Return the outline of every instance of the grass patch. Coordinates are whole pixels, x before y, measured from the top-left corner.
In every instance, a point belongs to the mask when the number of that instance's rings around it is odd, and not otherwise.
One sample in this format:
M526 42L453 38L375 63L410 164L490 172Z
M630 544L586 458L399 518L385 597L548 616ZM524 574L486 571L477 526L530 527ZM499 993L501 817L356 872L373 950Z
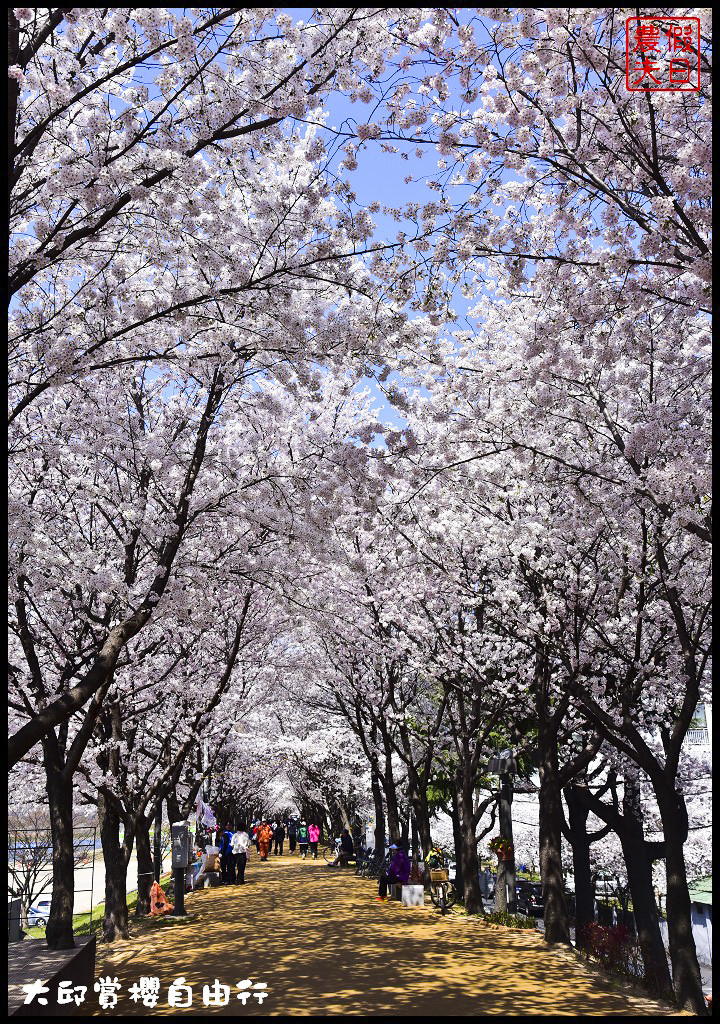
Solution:
M536 923L534 919L521 915L511 914L506 911L496 911L484 915L484 920L490 923L498 924L507 927L523 929L536 929Z

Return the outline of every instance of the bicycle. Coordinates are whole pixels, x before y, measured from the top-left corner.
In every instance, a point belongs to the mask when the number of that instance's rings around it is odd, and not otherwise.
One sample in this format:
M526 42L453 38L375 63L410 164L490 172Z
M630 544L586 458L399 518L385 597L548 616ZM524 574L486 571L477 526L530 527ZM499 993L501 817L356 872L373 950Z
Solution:
M336 860L340 846L340 839L336 839L332 842L328 841L327 845L323 847L322 854L326 863L330 863Z
M444 912L452 907L455 903L457 899L457 893L453 883L446 879L431 880L430 890L429 891L432 904ZM439 872L432 872L432 874L439 874Z
M368 851L362 850L357 858L355 872L357 876L365 878L371 878L375 877L379 878L386 863L387 858L382 857L371 850Z
M361 850L358 854L356 859L355 872L356 876L361 877L366 877L366 871L373 854L369 851Z
M433 866L432 862L428 865L430 872L430 887L429 892L432 903L444 913L457 902L458 895L454 885L449 879L448 859L444 855L440 864Z
M392 858L387 851L382 857L379 853L374 855L367 861L365 878L378 879L384 874L388 874Z

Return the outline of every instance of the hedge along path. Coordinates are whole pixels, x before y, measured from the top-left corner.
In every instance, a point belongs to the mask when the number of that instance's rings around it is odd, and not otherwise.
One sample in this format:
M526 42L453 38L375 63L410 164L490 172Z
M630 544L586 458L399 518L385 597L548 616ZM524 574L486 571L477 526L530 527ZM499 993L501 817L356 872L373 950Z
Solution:
M322 860L301 862L297 856L272 857L262 864L252 848L244 885L201 890L185 898L190 921L154 920L138 938L98 948L95 977L117 977L122 986L115 1009L99 1010L96 993L88 992L82 1015L148 1016L174 1014L203 1016L288 1015L439 1016L522 1015L678 1016L676 1009L622 985L616 986L597 970L588 969L572 951L550 949L538 932L503 930L486 926L480 920L452 914L443 918L434 907L404 908L398 903L376 903L377 883L355 877L351 870L329 870ZM127 989L144 975L160 978L160 999L155 1009L130 1000ZM182 975L193 988L193 1006L187 1009L168 1007L167 992L171 983ZM228 1006L205 1006L201 987L216 980L231 987ZM236 984L245 979L267 984L265 1001L239 1002Z

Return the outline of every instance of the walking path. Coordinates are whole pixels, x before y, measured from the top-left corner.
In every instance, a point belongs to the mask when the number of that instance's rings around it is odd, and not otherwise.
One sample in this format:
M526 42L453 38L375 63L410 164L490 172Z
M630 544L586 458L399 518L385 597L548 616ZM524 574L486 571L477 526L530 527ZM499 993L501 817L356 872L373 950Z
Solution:
M82 1014L145 1016L184 1013L190 1015L361 1015L365 1016L590 1015L627 1016L678 1015L670 1006L643 996L586 967L571 950L551 950L538 933L499 930L464 916L443 916L431 906L404 909L399 903L375 903L376 883L355 877L352 871L329 870L321 860L303 862L287 855L261 863L253 851L246 873L246 885L201 890L185 898L189 921L164 919L140 937L106 946L99 943L95 977L117 977L122 986L116 1008L99 1010L96 995L89 993ZM129 999L127 989L145 975L160 978L160 999L155 1009ZM193 989L193 1006L187 1010L168 1006L168 987L181 975ZM202 987L216 980L230 988L228 1005L203 1006ZM246 979L267 984L266 997L261 1005L252 995L245 1006L238 998L238 983Z

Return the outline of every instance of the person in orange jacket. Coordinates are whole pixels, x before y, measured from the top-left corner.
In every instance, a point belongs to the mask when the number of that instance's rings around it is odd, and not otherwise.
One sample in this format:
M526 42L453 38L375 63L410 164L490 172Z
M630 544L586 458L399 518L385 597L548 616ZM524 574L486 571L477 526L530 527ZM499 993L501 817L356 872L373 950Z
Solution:
M267 820L263 820L260 827L257 832L256 836L258 844L258 849L261 861L267 861L268 854L273 836L273 831Z

